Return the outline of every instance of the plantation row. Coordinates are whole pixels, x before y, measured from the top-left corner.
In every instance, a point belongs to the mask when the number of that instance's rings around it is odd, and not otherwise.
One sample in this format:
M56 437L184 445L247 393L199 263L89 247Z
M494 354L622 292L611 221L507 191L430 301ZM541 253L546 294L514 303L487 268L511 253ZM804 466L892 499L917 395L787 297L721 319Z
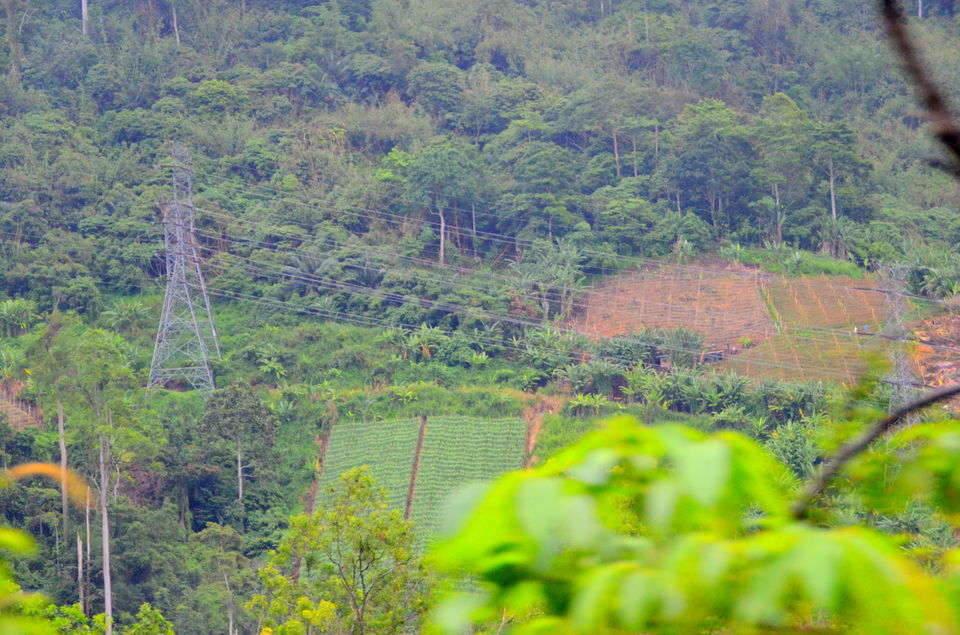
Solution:
M470 417L428 417L411 512L420 541L425 542L438 533L442 527L442 509L448 496L461 486L474 481L489 481L506 472L522 466L526 439L526 425L520 418L486 419ZM410 482L420 424L418 418L373 422L344 422L334 426L327 446L320 483L320 492L351 468L368 465L378 484L387 491L387 502L397 510L404 510Z

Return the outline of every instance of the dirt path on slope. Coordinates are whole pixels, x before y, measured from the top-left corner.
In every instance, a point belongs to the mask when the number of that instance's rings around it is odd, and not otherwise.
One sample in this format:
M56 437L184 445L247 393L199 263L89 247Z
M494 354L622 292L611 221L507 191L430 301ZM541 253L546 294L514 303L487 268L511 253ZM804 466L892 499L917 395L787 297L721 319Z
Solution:
M424 415L420 415L420 427L418 437L410 479L404 514L404 519L409 520L411 515L415 494L416 485L427 426L427 417Z
M536 460L534 453L538 437L542 428L543 417L547 414L556 414L562 409L564 402L561 397L541 395L533 396L533 402L524 409L523 416L527 429L523 468L530 467Z
M315 443L318 449L317 458L315 464L315 476L313 481L308 487L304 495L304 508L305 514L309 516L313 514L316 505L319 489L320 478L323 472L326 452L329 445L330 439L332 432L332 428L329 428L315 437Z

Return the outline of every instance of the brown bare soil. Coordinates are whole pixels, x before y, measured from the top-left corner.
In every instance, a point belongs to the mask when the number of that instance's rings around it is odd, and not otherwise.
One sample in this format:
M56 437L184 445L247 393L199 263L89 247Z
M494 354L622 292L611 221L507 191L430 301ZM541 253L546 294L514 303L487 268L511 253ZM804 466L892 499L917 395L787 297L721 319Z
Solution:
M767 292L776 309L783 324L787 326L809 327L868 327L874 331L883 321L885 313L885 295L876 291L876 282L868 279L857 279L840 276L821 276L817 277L771 279L766 285Z
M536 460L534 453L538 436L542 428L543 417L547 414L556 414L563 408L564 402L563 398L557 396L537 395L532 403L524 409L523 417L527 427L527 433L523 467L530 467Z
M883 343L876 338L863 338L852 334L848 335L825 334L807 337L784 333L719 363L718 367L732 370L742 375L761 379L768 378L786 381L830 381L849 385L855 382L867 369L864 353L875 349Z
M739 348L741 338L749 338L756 343L773 335L774 325L759 291L764 279L760 273L742 267L716 266L715 268L692 272L669 267L636 272L615 277L587 293L584 298L587 307L574 322L574 328L585 334L597 337L623 335L649 328L676 329L682 327L703 333L707 349L728 351Z
M329 428L324 432L314 438L318 449L318 455L315 466L315 478L304 494L303 499L305 506L305 514L309 516L313 513L316 504L319 488L320 477L323 471L326 451L329 445L330 432Z
M913 325L912 330L919 343L913 349L913 357L920 382L932 387L936 387L960 381L960 315L955 314L928 319ZM950 406L955 410L960 410L960 398L950 401Z
M404 519L409 521L411 514L415 495L417 478L420 466L422 453L427 426L427 417L421 414L419 431L410 478L404 513Z
M703 334L706 350L720 352L724 359L719 365L752 377L791 380L823 380L851 383L867 368L862 360L864 352L878 350L884 345L871 335L879 332L886 310L886 295L876 291L877 281L837 276L794 278L769 275L752 268L715 261L698 263L695 269L682 269L666 265L616 276L584 294L584 308L571 325L582 333L598 338L627 334L647 328L675 329L683 327Z

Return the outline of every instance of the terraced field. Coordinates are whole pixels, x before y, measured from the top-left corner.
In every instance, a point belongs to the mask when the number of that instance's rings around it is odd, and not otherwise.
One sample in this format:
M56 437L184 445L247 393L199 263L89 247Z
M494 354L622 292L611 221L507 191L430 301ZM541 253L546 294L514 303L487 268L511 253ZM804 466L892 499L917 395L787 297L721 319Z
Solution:
M779 278L768 281L764 286L781 322L786 326L799 327L869 327L874 330L883 322L885 307L884 295L876 291L876 281L837 276L828 276L799 278Z
M785 381L828 381L851 384L868 368L862 354L883 344L876 339L853 335L841 335L817 333L806 336L785 334L776 336L719 363L719 367L729 369L749 377L778 379Z
M863 353L882 349L886 343L878 337L887 309L887 295L879 290L876 279L827 276L788 278L732 265L706 263L688 271L666 266L619 275L584 294L585 308L571 326L592 337L619 335L646 328L674 329L682 326L703 334L707 350L720 352L725 358L717 365L751 377L797 381L816 380L851 383L864 371ZM907 320L917 317L915 313L908 313Z
M418 537L422 543L429 541L443 525L442 512L445 499L460 486L472 481L491 480L505 472L523 467L527 430L526 423L519 418L493 420L468 417L429 417L414 490L411 518L416 524ZM416 419L361 423L349 422L334 426L326 452L323 472L320 479L321 505L323 489L348 469L368 464L379 485L387 489L389 505L403 512L406 505L420 424Z
M731 266L733 268L700 269L692 272L669 267L640 271L615 277L584 294L586 306L572 326L581 332L596 337L623 335L649 328L676 329L682 327L703 333L708 349L734 349L742 337L760 341L774 333L773 323L759 291L763 278L757 273Z
M334 426L324 459L324 468L320 480L320 494L343 473L354 467L369 465L378 485L387 490L389 504L403 511L405 505L419 429L419 423L415 418L385 422L346 422Z
M427 540L442 527L442 513L444 502L450 493L466 483L493 479L503 473L521 468L524 457L527 425L520 419L483 420L469 417L429 418L416 486L411 518L419 528L419 535Z

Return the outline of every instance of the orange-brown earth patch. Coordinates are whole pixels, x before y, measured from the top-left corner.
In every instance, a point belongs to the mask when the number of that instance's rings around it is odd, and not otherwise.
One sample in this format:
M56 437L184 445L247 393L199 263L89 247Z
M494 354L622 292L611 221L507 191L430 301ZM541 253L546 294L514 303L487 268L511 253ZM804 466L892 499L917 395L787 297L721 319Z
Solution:
M739 265L709 262L686 268L666 264L616 276L585 293L580 303L586 306L572 323L577 330L595 338L627 334L649 328L673 329L684 327L703 334L707 351L721 352L723 359L719 365L753 377L800 381L821 380L851 383L866 370L863 353L880 350L886 345L878 336L886 311L886 295L878 289L876 280L826 276L793 278L772 275Z
M649 328L676 329L682 327L704 334L706 349L732 352L740 347L746 337L753 342L765 340L774 333L774 325L759 291L764 279L760 272L737 266L700 267L696 271L666 266L616 276L586 293L581 301L587 306L574 321L574 328L585 334L596 337L623 335Z
M922 321L913 325L912 330L918 343L913 347L913 357L922 383L935 387L960 382L960 315L941 316ZM951 401L951 407L956 410L960 410L960 398Z

